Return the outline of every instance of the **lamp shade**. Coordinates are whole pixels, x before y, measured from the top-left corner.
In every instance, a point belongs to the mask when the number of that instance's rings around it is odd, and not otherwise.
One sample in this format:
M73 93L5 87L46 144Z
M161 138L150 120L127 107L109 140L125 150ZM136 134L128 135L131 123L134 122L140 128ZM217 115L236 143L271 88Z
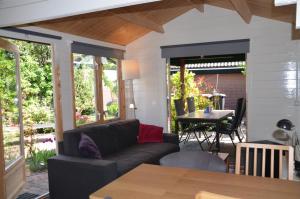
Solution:
M278 128L290 131L293 130L294 126L292 122L291 121L286 119L283 119L277 122L277 126Z
M123 80L127 80L138 79L140 76L139 70L139 66L137 60L122 60L122 78Z

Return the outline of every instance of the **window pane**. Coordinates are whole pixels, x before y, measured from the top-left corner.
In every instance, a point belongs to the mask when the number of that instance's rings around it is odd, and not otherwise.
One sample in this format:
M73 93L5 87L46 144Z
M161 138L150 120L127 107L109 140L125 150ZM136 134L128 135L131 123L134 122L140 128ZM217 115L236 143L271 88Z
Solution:
M94 57L89 55L77 54L73 54L74 60L74 83L75 97L76 119L76 125L81 125L91 123L96 121L96 113L95 92L95 80L94 61Z
M118 77L118 60L114 58L110 58L102 57L101 59L103 67L102 81L103 89L103 108L105 113L104 118L106 120L117 118L119 117L119 98Z
M16 65L15 58L13 54L6 51L0 49L0 97L2 112L3 138L4 136L4 153L5 165L6 167L13 163L17 158L21 156L21 142L19 118L18 93L17 91L16 76Z

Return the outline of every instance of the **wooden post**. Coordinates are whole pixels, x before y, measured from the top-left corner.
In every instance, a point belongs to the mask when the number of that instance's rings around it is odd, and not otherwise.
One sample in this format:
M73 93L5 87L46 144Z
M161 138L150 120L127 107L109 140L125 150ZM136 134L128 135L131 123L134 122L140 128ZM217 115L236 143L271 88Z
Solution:
M95 57L96 73L95 80L96 78L96 103L98 115L97 114L98 121L96 122L104 123L104 115L103 98L103 88L102 81L103 67L101 61L101 57L97 57L99 56Z
M1 95L0 98L0 198L5 198L6 193L5 192L5 183L4 179L5 171L5 167L4 150L4 139L3 135L2 118L1 100Z
M76 101L75 94L75 89L74 74L74 60L73 53L71 53L71 66L70 64L71 70L70 69L71 73L71 79L72 91L71 89L72 93L72 101L73 117L73 128L76 128L76 108L75 99Z
M56 138L57 142L62 141L63 141L63 122L62 113L61 94L61 86L60 71L60 67L57 63L55 59L55 54L53 46L52 48L52 60L53 68L52 66L54 85L54 98L55 116L55 126Z
M121 120L127 119L126 118L126 110L125 93L125 82L126 81L122 80L122 67L121 60L118 60L118 74L119 90L119 110L120 108L119 112L120 114L119 116Z
M180 74L181 90L181 98L184 99L185 95L185 82L184 78L185 74L185 63L184 59L181 59L180 62Z

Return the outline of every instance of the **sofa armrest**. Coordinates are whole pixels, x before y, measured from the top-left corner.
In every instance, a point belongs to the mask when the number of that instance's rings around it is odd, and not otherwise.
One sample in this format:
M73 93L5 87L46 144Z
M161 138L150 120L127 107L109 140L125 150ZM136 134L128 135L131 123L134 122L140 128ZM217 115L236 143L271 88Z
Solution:
M178 145L179 145L179 136L175 134L171 133L163 133L163 141L166 143L172 143Z
M117 167L116 162L106 160L92 159L87 159L83 158L59 155L52 158L48 159L48 167L49 189L51 199L64 199L69 198L84 199L88 199L90 194L91 194L112 181L117 178Z

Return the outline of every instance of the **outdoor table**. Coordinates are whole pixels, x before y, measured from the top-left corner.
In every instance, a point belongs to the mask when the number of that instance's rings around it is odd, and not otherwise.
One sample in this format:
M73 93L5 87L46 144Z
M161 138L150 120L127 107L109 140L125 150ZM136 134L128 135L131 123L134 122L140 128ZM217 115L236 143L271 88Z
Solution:
M234 114L234 110L213 110L212 112L208 113L204 113L204 110L199 110L194 112L185 114L186 115L177 116L175 120L175 133L178 134L179 128L179 122L190 123L199 123L203 122L208 123L212 123L216 124L216 146L218 153L220 149L219 131L221 124L222 121L228 117L232 116Z

